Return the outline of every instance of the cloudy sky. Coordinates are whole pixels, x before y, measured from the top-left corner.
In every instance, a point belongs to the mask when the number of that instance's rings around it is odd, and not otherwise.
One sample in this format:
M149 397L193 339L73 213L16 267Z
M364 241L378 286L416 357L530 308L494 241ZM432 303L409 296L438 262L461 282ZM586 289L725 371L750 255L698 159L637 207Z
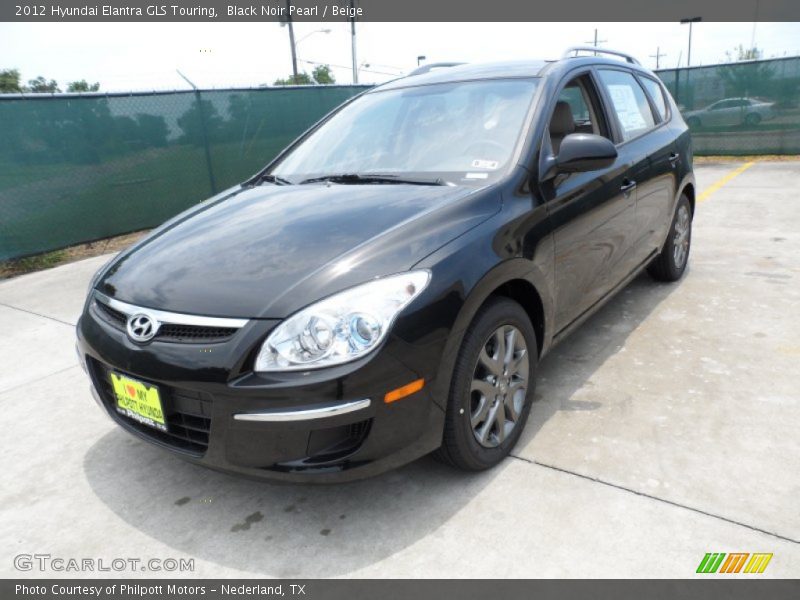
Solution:
M25 81L41 75L61 82L82 79L100 82L102 91L185 89L188 85L175 73L178 68L200 87L256 86L292 73L287 29L276 23L215 23L0 23L0 68L18 68ZM526 58L557 58L566 46L592 41L596 27L603 46L628 51L649 67L655 67L655 51L661 52L661 68L686 64L688 26L669 23L357 23L358 62L361 82L381 82L413 69L420 54L430 61L483 61ZM748 48L753 40L767 57L800 55L800 23L709 23L695 23L692 46L692 65L725 62L727 52L741 44ZM349 24L343 23L296 23L297 51L301 68L310 71L316 63L329 63L339 83L352 82Z

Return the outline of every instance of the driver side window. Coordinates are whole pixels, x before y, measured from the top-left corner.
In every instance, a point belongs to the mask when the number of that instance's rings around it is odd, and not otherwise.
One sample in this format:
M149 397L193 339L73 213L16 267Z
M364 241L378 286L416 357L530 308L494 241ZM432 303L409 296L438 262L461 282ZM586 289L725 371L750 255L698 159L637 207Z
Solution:
M600 135L611 139L607 125L602 115L594 86L588 74L584 74L573 79L566 84L559 94L553 113L550 120L549 131L553 152L556 156L559 151L561 142L566 136L572 133L584 133Z

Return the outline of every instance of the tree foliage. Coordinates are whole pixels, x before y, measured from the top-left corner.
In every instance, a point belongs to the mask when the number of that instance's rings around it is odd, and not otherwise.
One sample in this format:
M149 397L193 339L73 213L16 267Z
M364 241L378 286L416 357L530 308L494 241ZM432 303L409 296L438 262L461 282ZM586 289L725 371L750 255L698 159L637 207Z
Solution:
M20 82L20 72L16 69L4 69L0 71L0 93L20 93L23 91L23 87Z
M23 91L29 91L33 93L56 93L61 91L56 80L46 80L43 76L39 76L36 78L28 81L28 89Z
M317 65L313 70L311 75L305 72L298 73L296 77L293 75L275 80L274 85L278 86L295 85L313 85L317 84L322 85L335 83L335 77L331 72L330 65Z
M92 84L87 83L86 79L82 79L82 80L70 82L67 85L67 92L94 92L99 91L100 85L98 81Z

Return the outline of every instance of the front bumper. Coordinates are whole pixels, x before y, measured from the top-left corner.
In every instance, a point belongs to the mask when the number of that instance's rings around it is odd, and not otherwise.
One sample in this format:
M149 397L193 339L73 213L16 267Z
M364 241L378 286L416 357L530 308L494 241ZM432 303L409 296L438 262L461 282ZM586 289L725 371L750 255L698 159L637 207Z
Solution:
M406 464L440 446L445 413L429 394L439 361L430 339L420 346L392 335L381 349L365 359L331 369L264 376L249 371L255 351L277 321L252 320L227 342L211 344L183 344L156 340L146 345L135 344L119 329L99 315L90 301L77 326L78 352L84 361L97 403L124 429L187 460L212 468L257 478L293 481L337 482L367 477ZM118 413L110 382L112 370L160 387L168 432L157 431ZM427 380L424 389L391 404L384 403L385 393L420 378Z

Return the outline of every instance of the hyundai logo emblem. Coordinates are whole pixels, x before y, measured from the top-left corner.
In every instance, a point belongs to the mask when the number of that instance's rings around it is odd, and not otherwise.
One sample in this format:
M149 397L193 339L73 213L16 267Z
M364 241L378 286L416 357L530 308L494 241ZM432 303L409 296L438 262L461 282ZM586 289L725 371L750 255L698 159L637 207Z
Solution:
M144 313L138 313L129 317L127 321L127 332L129 337L135 342L142 343L150 341L156 334L160 325L156 319Z

